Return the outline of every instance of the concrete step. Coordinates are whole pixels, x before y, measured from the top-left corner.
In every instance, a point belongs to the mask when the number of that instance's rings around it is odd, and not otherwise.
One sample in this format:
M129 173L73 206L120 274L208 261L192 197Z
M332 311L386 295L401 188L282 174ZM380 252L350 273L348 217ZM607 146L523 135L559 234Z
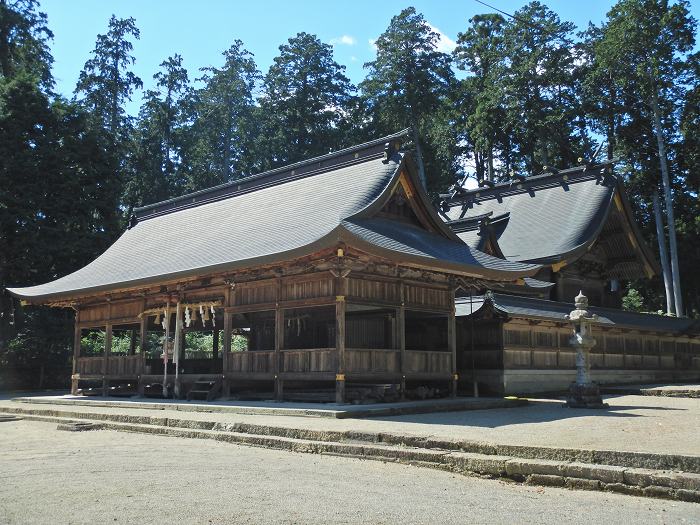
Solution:
M23 414L23 419L57 423L64 429L102 429L163 435L183 438L208 439L236 444L307 453L326 454L385 461L393 461L440 469L463 474L473 474L495 478L503 478L525 483L593 490L603 490L636 495L700 502L700 474L571 461L519 457L492 453L488 454L384 442L369 442L366 435L344 435L345 440L331 439L329 433L324 434L325 439L313 439L311 432L304 437L270 434L272 427L216 423L205 429L210 422L188 421L192 426L171 425L177 421L167 418L136 418L142 421L115 421L109 418L93 418L96 414L83 414L77 419L59 411L51 415ZM17 414L12 412L0 416Z

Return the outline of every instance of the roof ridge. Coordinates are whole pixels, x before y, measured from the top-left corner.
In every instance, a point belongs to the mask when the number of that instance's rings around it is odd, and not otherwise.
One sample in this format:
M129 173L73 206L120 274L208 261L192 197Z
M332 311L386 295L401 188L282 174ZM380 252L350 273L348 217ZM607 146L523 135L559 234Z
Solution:
M569 183L598 178L601 176L601 169L606 170L602 175L614 176L616 180L617 176L607 171L610 163L599 163L588 165L581 165L561 170L551 173L545 173L528 177L522 180L515 180L511 179L507 181L497 183L490 187L486 186L469 189L465 189L461 194L455 196L452 200L461 202L468 198L478 200L482 200L494 197L501 191L508 190L514 193L526 192L530 190L543 189L557 185L562 182ZM575 180L570 180L563 176L578 175Z
M370 160L381 151L377 148L389 142L408 136L409 130L405 129L399 132L323 155L269 170L205 189L200 190L166 200L135 208L132 213L139 219L144 219L185 208L199 205L229 197L241 193L246 193L291 181L295 179L315 175L339 167L353 164ZM363 157L358 157L357 153L364 150L370 150ZM323 166L322 164L333 160L337 161ZM352 158L343 158L355 153ZM319 164L315 169L311 166ZM302 173L295 172L302 169Z

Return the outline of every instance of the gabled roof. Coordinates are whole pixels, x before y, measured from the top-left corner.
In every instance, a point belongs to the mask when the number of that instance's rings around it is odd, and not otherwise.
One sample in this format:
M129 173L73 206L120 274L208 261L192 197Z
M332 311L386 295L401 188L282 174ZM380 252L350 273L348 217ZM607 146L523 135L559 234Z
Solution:
M438 217L417 180L410 155L399 151L399 133L335 153L136 210L136 220L108 250L85 267L49 283L25 288L7 288L14 296L40 303L87 296L96 293L148 286L164 281L210 274L297 258L343 243L409 265L439 269L449 272L495 280L511 281L533 275L541 267L498 259L468 248ZM423 228L374 217L398 187L402 187Z
M573 303L568 303L497 293L493 293L488 296L473 296L471 300L467 297L461 297L456 300L456 316L481 315L481 308L490 308L511 318L519 318L531 320L545 320L559 322L568 322L567 315L575 308ZM599 316L595 324L608 327L616 326L633 329L681 334L699 334L699 327L697 321L691 319L671 317L661 315L633 312L618 309L594 307L588 309Z
M558 265L571 263L591 248L607 225L610 231L618 235L617 244L611 251L610 258L627 266L618 268L621 277L629 278L658 273L658 266L652 253L646 245L636 225L620 179L611 174L609 166L602 164L593 166L583 166L472 190L464 190L448 200L449 210L445 212L447 223L470 246L482 249L487 239L498 246L506 259L513 261ZM618 256L619 252L624 252L625 257Z

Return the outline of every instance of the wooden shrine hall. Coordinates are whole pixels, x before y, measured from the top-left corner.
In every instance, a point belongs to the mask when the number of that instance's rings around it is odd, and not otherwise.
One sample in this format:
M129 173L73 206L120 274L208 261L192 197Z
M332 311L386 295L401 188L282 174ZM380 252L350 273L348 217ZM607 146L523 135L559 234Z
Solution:
M458 370L464 390L469 390L469 383L477 383L481 391L503 394L565 390L575 377L575 353L569 342L571 328L566 316L571 311L575 296L581 291L591 302L591 310L600 317L593 328L597 344L591 351L591 376L600 384L675 382L697 381L700 377L700 324L697 320L622 310L622 297L626 282L650 278L659 273L658 263L636 224L622 178L615 175L611 163L602 162L559 170L550 169L539 175L513 178L499 183L486 183L477 188L467 189L457 186L443 196L439 212L450 228L470 247L509 261L542 265L534 277L524 278L524 285L505 284L491 290L493 294L457 297L458 349Z
M104 394L113 385L132 383L143 391L149 384L179 398L201 393L197 385L208 381L207 399L221 391L225 397L241 392L270 392L279 400L292 392L319 390L335 394L337 403L352 398L355 385L386 385L403 395L409 388L429 387L455 395L458 382L455 309L455 296L459 289L484 289L500 284L521 282L540 271L541 265L505 260L468 246L436 213L421 186L410 153L400 150L406 132L135 210L128 229L102 255L78 271L45 284L8 290L26 303L75 309L73 392L88 382L101 383Z

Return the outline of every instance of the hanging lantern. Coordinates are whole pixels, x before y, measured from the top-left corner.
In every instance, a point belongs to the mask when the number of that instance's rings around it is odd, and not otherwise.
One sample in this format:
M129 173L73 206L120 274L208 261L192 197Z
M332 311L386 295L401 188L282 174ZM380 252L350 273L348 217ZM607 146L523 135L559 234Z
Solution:
M156 314L155 316L154 323L157 327L161 322L160 319L160 314Z
M167 317L168 314L167 309L164 309L162 323L161 323L164 330L166 329Z
M189 307L187 307L186 306L184 316L185 314L184 320L185 318L185 324L189 329L192 318L191 313Z
M200 310L200 315L202 319L202 326L205 327L206 325L207 316L206 318L204 309L202 305L201 304L199 308Z
M213 305L212 304L210 308L211 310L211 314L212 326L215 327L215 310Z

